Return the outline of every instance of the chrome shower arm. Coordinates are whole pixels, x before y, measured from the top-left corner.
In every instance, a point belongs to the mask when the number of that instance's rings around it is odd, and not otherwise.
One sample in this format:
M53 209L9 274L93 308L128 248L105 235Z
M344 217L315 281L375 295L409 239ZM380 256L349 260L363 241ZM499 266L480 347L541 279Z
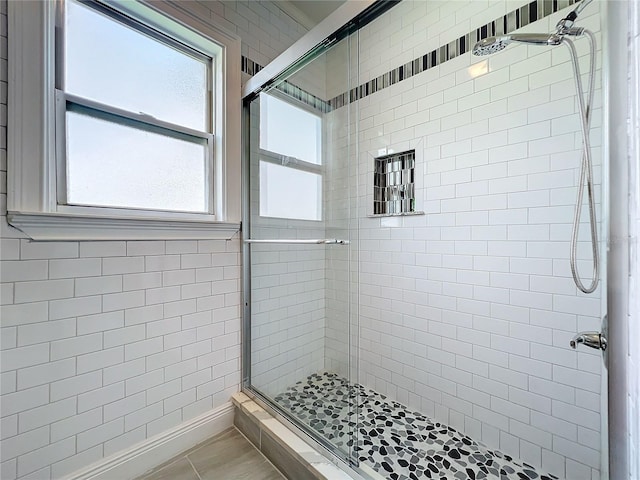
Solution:
M572 28L577 17L593 0L582 0L574 10L570 12L567 16L559 21L556 26L556 32L561 35L578 35L583 32L576 33L575 29Z

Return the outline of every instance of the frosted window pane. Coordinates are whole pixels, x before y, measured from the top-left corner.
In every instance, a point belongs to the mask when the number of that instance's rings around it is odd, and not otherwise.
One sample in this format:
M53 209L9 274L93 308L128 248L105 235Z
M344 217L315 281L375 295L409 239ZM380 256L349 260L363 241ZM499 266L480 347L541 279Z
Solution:
M208 205L206 194L206 145L173 138L110 122L74 112L67 112L67 195L69 204L176 211L208 212Z
M321 118L316 115L277 98L266 94L260 94L260 148L283 155L293 157L314 164L321 164Z
M207 68L206 64L97 12L73 1L66 1L65 49L65 91L82 97L137 113L144 113L159 119L207 132Z
M267 162L260 161L260 216L294 219L313 220L321 220L322 183L320 175Z

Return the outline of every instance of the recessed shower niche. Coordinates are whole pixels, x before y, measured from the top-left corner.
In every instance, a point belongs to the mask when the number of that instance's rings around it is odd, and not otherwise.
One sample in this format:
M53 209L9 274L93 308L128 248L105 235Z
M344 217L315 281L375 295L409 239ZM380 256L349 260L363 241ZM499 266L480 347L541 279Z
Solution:
M374 198L373 211L374 215L388 215L410 213L415 212L415 149L403 152L390 154L374 159Z

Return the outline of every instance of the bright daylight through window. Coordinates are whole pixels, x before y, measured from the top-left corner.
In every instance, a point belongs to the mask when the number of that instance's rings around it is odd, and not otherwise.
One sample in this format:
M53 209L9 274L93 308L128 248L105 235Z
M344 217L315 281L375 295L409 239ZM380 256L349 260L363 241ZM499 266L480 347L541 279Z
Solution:
M7 167L7 222L34 240L197 239L230 238L239 229L241 177L241 47L240 37L217 26L214 20L195 15L180 2L150 2L143 0L10 1L7 8L10 41L8 45L8 84Z
M213 163L212 107L209 84L212 77L212 58L201 53L102 5L66 0L64 27L63 76L58 71L57 100L57 120L63 124L65 151L58 160L58 202L65 205L107 207L202 213L212 213L212 185Z
M278 96L262 93L260 99L260 216L308 220L322 220L322 119L317 113L284 100L285 96Z

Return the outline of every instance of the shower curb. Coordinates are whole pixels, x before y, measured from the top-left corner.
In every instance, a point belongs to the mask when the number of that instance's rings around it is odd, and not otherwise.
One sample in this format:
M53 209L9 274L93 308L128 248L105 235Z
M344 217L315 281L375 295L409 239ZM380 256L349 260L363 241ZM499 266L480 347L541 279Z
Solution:
M339 467L302 438L242 392L238 392L232 396L232 402L235 407L234 424L246 437L261 452L288 478L294 480L359 480L363 478L355 472L349 473ZM380 479L384 478L368 467L360 465L371 479Z

